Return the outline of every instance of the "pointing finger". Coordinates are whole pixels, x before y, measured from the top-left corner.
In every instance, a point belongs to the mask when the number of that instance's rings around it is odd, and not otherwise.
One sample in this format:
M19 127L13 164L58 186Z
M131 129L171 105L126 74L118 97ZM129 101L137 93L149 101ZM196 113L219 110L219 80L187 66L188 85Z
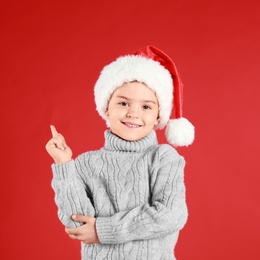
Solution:
M58 133L54 125L51 125L50 127L52 135L52 137L55 137Z

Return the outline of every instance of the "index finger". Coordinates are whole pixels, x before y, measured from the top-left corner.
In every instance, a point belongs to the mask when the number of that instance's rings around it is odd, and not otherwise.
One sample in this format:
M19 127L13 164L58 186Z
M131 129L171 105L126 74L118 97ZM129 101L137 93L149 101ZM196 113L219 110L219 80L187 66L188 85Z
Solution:
M58 133L54 125L52 125L50 126L51 132L53 137L55 137Z

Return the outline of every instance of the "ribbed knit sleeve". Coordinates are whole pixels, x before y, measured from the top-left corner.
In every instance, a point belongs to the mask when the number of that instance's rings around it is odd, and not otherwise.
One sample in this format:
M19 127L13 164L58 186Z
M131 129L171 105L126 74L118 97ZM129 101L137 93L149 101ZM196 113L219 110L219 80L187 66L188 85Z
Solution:
M180 230L186 222L188 216L186 203L184 179L184 169L185 161L173 148L167 145L162 145L156 153L150 178L151 180L150 186L151 198L151 202L134 208L130 210L118 212L112 216L106 217L98 217L96 223L97 232L100 242L104 244L118 244L136 240L141 240L157 238L168 235Z
M81 179L75 165L75 162L72 160L63 164L52 164L53 177L52 182L52 187L55 193L55 201L58 208L58 216L61 222L67 227L77 227L81 225L81 223L73 221L71 217L74 214L81 214L85 215L94 216L95 212L94 208L90 200L87 196L85 185Z

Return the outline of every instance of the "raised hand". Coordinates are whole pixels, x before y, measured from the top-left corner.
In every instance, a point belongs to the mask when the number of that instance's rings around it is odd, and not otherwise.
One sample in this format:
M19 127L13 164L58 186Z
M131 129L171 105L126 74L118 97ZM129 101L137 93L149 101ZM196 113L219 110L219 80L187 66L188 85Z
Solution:
M61 134L57 132L56 128L52 125L50 126L52 135L52 139L49 140L45 147L50 156L54 159L55 163L64 163L70 161L72 158L72 151L68 146L66 143L65 139Z

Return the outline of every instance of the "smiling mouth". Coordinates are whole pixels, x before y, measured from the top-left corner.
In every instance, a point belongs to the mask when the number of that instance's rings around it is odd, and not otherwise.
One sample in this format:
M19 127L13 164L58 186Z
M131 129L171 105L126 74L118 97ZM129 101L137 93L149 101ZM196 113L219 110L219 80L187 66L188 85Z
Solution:
M142 126L140 125L131 123L125 122L122 123L129 128L138 128Z

